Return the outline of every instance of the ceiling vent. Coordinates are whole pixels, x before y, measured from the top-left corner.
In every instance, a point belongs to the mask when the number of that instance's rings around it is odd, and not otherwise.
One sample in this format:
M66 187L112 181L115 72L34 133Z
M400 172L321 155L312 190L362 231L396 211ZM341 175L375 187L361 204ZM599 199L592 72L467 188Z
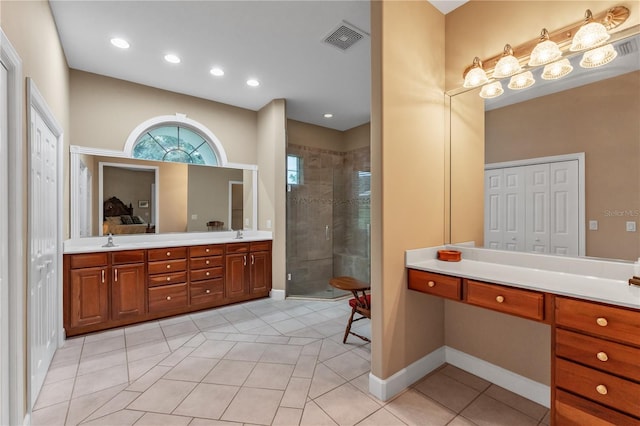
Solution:
M325 37L324 42L341 50L344 52L364 37L367 33L343 21L338 27L327 36Z
M638 51L638 47L635 39L631 39L631 40L621 43L616 46L616 50L617 50L620 56L625 56Z

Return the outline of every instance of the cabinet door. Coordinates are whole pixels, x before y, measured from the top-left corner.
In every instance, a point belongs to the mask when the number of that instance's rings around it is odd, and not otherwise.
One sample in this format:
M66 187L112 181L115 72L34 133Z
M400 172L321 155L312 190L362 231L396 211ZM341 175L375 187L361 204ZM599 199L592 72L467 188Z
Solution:
M69 315L71 328L96 324L108 321L108 268L104 267L96 267L92 268L75 269L70 271L70 292Z
M247 258L249 254L239 254L226 255L225 280L225 294L226 298L231 299L241 297L249 293L249 272Z
M111 293L112 297L111 302L112 319L116 320L134 317L142 315L146 312L145 293L145 269L144 264L134 264L130 265L119 265L113 267Z
M250 255L250 272L251 270L250 279L250 293L268 293L271 288L271 257L269 252L252 252Z

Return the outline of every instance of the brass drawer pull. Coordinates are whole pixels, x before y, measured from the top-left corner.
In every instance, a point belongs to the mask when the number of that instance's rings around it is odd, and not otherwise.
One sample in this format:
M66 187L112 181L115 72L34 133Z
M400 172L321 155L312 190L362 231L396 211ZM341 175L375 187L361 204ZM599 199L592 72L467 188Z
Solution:
M435 287L436 283L433 281L428 281L427 285L432 288Z
M600 326L602 327L606 327L608 324L608 322L606 318L600 317L596 319L596 323Z
M210 249L208 248L204 251L207 253L211 252L210 251Z
M208 289L206 290L206 294L210 294L211 291Z
M171 265L167 265L166 268L169 269L171 268Z
M208 261L207 259L205 263L207 264L205 265L207 265L211 264L210 263L209 259Z
M170 281L171 279L171 277L167 277L166 280L166 281Z
M171 296L167 296L166 299L166 300L170 301L171 300Z
M210 274L210 272L206 272L206 276L209 276Z
M168 250L166 253L167 256L170 256L171 254L170 250L169 252Z
M496 297L496 301L499 303L503 303L505 299L504 300L504 296L500 295Z
M598 352L596 356L598 360L604 362L608 361L608 355L604 352Z
M604 395L606 395L608 392L608 390L606 386L601 384L601 385L596 386L596 390L599 394Z

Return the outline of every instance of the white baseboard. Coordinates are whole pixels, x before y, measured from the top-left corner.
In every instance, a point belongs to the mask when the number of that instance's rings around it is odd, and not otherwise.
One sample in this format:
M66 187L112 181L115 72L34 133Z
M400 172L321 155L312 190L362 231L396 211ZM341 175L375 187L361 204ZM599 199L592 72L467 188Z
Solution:
M285 300L285 296L286 296L285 290L273 289L270 292L270 298L276 300Z
M445 356L446 362L515 393L548 408L550 407L551 398L550 387L483 360L450 347L445 346Z
M369 392L382 401L386 401L401 392L412 384L440 366L445 362L445 347L442 346L424 357L418 360L386 379L381 379L370 373L369 378Z
M387 401L420 379L446 362L452 365L495 384L546 407L550 408L550 387L517 374L498 366L450 347L443 346L434 351L386 379L381 379L370 373L369 378L369 392L380 400Z

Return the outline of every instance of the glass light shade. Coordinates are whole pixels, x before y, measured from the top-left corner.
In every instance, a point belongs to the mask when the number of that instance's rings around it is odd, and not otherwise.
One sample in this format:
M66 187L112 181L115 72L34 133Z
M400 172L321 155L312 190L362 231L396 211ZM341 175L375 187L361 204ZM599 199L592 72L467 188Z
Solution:
M511 76L521 71L521 67L517 58L514 57L512 48L508 43L504 48L503 56L499 60L494 69L493 76L495 78L502 78Z
M503 94L504 90L500 82L496 80L496 82L483 86L480 92L479 96L486 99L489 99L497 97Z
M486 73L482 67L482 63L478 57L474 57L472 68L465 75L463 87L469 88L470 87L475 87L483 84L487 82L488 80Z
M605 65L613 61L617 56L617 52L611 43L606 45L586 52L585 52L581 61L580 62L580 66L584 68L594 68Z
M513 76L510 80L508 87L514 90L519 90L527 88L531 86L535 83L535 79L530 71L526 71L526 72Z
M538 66L550 63L558 59L562 56L562 52L558 46L555 42L549 40L545 40L537 44L531 54L528 64L530 66Z
M541 76L542 79L547 80L554 80L559 79L567 75L572 72L573 68L568 59L566 58L559 61L546 65Z
M570 48L571 51L579 51L591 48L599 45L611 38L603 24L593 22L589 22L581 27L575 35L572 41L572 44Z

